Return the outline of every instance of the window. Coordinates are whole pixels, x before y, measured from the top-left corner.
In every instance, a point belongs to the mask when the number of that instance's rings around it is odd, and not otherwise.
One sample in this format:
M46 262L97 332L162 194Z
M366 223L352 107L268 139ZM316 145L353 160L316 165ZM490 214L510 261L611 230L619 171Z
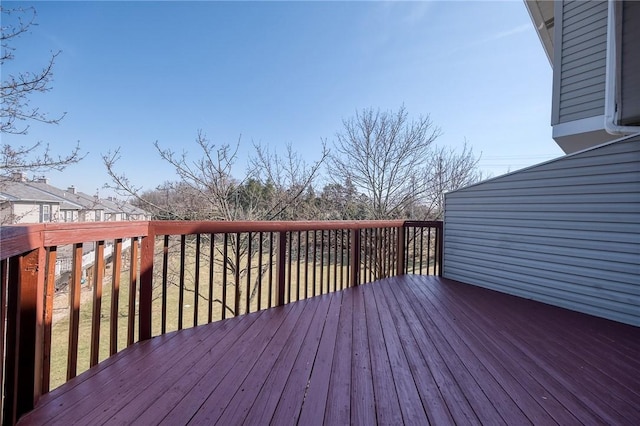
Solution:
M68 210L64 212L64 222L74 222L74 212Z
M41 205L41 222L50 222L51 220L51 210L50 205Z

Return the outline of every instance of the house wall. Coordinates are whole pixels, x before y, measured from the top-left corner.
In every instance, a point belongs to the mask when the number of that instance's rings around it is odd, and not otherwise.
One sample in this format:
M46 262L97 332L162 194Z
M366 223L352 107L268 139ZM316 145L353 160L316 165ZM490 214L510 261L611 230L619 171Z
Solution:
M59 205L33 202L13 202L11 216L13 219L13 223L38 223L42 222L41 217L41 209L43 204L49 205L50 218L49 222L57 221L57 219L60 215L60 210Z
M104 213L100 210L87 209L89 210L84 210L80 212L79 217L79 221L82 222L89 222L102 221Z
M78 222L79 220L79 214L78 210L74 210L60 209L59 214L59 215L56 219L57 222Z
M2 202L0 205L0 225L7 225L13 223L12 208L12 207L11 203L7 202Z
M635 325L640 327L640 135L571 155L447 194L445 200L444 277Z
M555 21L554 84L552 108L552 125L604 115L607 37L607 19L608 7L606 1L558 1L555 5Z

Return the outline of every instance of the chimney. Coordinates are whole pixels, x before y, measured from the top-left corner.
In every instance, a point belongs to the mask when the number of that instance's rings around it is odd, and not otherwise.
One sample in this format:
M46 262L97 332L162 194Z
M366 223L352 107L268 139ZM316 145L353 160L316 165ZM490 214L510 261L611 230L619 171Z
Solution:
M72 194L75 194L76 192L76 190L74 186L72 185L68 187L67 191Z
M14 172L12 175L12 180L18 182L26 182L27 178L26 174L22 172Z
M42 177L37 178L36 182L41 183L48 184L48 179L46 177L42 176Z

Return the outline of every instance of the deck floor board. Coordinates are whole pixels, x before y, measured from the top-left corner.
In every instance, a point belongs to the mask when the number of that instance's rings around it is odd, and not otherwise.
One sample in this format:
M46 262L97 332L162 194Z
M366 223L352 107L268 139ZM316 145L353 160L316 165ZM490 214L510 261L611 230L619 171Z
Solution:
M236 318L176 332L129 347L39 399L36 409L22 418L20 424L188 424L474 424L640 424L640 329L445 279L410 275L387 279Z
M508 394L519 407L527 405L526 412L529 421L535 424L549 424L555 422L562 424L571 424L577 421L571 414L565 411L559 401L554 398L547 397L543 400L540 396L545 394L545 389L526 371L520 368L518 361L523 356L506 341L497 340L494 335L493 324L481 318L482 314L476 307L448 302L452 300L444 300L449 314L461 316L464 320L457 323L464 330L465 338L474 352L483 358L483 362L500 383ZM551 406L547 410L545 406Z
M628 370L629 377L615 372L620 364L616 363L607 364L602 361L613 356L608 345L604 345L596 339L590 343L587 333L579 327L571 329L565 326L562 319L568 316L574 318L576 313L560 309L559 315L554 322L547 314L541 315L536 329L523 322L519 324L519 332L514 333L521 340L525 338L523 331L528 331L529 339L527 343L533 348L542 346L546 350L539 353L540 359L569 393L581 395L585 412L595 412L596 416L609 423L614 423L616 419L626 416L631 423L640 416L637 406L628 405L625 401L630 388L611 377L623 378L626 383L635 378L637 384L637 369ZM571 380L570 377L580 377L580 381ZM549 309L552 307L543 305L539 309ZM554 332L545 334L548 329ZM576 331L568 334L567 330ZM612 411L619 412L612 416ZM603 373L602 368L608 371Z

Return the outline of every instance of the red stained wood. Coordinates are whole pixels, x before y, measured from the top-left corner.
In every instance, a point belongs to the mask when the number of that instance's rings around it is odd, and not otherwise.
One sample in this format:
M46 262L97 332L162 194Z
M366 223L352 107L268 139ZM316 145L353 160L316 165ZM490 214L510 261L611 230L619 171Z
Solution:
M220 417L217 419L217 423L230 425L243 423L254 424L258 422L266 411L263 404L277 403L281 391L288 376L288 366L292 365L305 335L295 329L300 328L305 329L310 326L317 307L316 302L293 305L300 308L296 315L292 315L278 331L277 335L271 341L265 351L258 359L245 379L240 385L234 396L226 406ZM255 418L245 422L246 417L253 408L260 413ZM269 401L269 396L276 397ZM298 318L296 322L292 322L294 318Z
M98 362L100 335L101 303L102 299L102 291L104 271L104 241L100 241L96 243L95 258L95 268L93 279L93 304L92 321L91 342L90 365L92 366L97 364Z
M57 255L57 247L51 247L47 253L47 267L45 285L45 290L43 328L43 334L42 385L42 393L48 392L50 387L50 374L51 362L50 355L51 351L53 307L53 301L55 290L55 267ZM4 325L4 317L2 321ZM1 336L5 333L0 333ZM5 353L1 351L0 353Z
M392 306L394 306L389 304L390 300L383 294L381 286L373 286L374 293L378 311L377 310L383 335L382 340L385 344L393 380L400 404L400 411L402 415L402 421L406 424L427 424L428 420L416 384L416 380L409 365L403 344L400 339L399 331L391 316Z
M41 348L37 347L36 335L42 332L41 321L43 317L42 294L37 290L43 288L45 255L44 249L30 251L22 256L11 259L7 269L9 283L16 282L15 286L10 285L7 291L7 308L6 363L3 409L3 420L7 423L12 423L23 414L32 409L36 400L39 396L42 382L35 375L34 366L40 363L39 357Z
M138 264L139 260L138 256L139 248L139 241L137 237L131 238L130 256L129 279L129 296L127 338L127 345L129 346L133 344L135 339L135 328L136 308L138 273Z
M276 273L276 283L277 287L276 292L276 299L275 303L277 307L285 304L286 269L287 249L287 233L285 232L278 233L277 248Z
M73 245L72 275L69 285L69 293L70 297L69 302L70 309L69 318L69 338L67 364L67 380L76 376L77 368L78 345L79 331L79 324L82 270L82 256L83 252L81 243Z
M284 309L283 320L280 324L276 322L258 337L253 339L252 350L239 357L232 370L227 373L213 392L211 392L190 420L196 424L235 424L230 420L219 419L223 412L239 414L251 404L254 396L261 388L268 373L272 368L291 334L299 324L300 315L305 311L306 304L291 304ZM204 381L206 390L208 388L206 376L199 384Z
M350 415L351 379L352 375L351 366L352 343L353 337L353 292L344 292L341 306L332 366L329 377L326 407L324 415L324 424L345 425L350 423Z
M408 424L552 424L638 424L640 420L640 329L439 278L404 275L271 309L173 333L135 344L41 398L35 410L21 420L25 424L115 423L166 424L204 423L209 424L375 424L379 423Z
M165 235L163 238L162 261L162 282L161 311L161 334L166 334L167 312L167 291L168 287L167 283L168 275L169 242L169 236ZM209 322L211 322L211 306L209 309ZM213 254L213 235L212 238L212 248L211 250ZM213 300L213 297L210 296L209 300ZM213 263L213 255L212 258L212 265Z
M395 227L403 226L404 220L382 220L378 221L372 220L356 221L200 221L155 221L149 222L150 229L154 231L156 235L172 235L206 233L234 233L257 232L289 232L313 230L357 229ZM442 222L409 222L418 224L438 226Z
M249 366L259 355L285 319L289 309L277 309L270 311L261 311L261 315L266 319L258 322L237 338L232 347L223 353L219 353L208 362L201 362L193 367L198 367L194 375L195 380L185 385L189 392L182 393L182 397L178 402L160 423L168 425L180 424L195 415L211 398L212 394L223 396L228 392L233 394L238 384L237 378L241 378L247 374ZM214 397L212 402L207 408L208 412L216 413L217 409L222 409L229 401L223 397L224 404L217 406ZM143 418L142 423L155 423L155 419L150 422Z
M333 366L336 343L337 331L341 308L342 293L332 293L332 301L325 322L323 331L313 364L310 377L305 392L300 414L297 420L300 424L308 425L313 423L322 424L322 414L325 410L329 390L330 378L330 372Z
M390 364L387 348L387 343L382 332L381 320L376 303L375 296L372 292L368 291L364 293L365 313L367 320L367 330L369 342L369 349L371 360L372 375L374 390L376 409L376 413L378 422L384 424L395 425L402 424L403 418Z
M119 306L119 291L121 278L122 264L122 239L116 239L114 242L114 246L112 258L112 263L113 267L112 274L112 291L110 317L110 355L117 353L118 339L118 328Z
M0 263L0 337L0 354L5 354L5 340L7 304L7 290L8 272L9 264L8 260L1 260ZM4 362L0 362L0 387L4 382ZM0 409L4 405L0 402ZM47 391L49 389L43 389L43 391ZM4 393L4 388L1 389Z
M356 286L360 284L361 252L361 231L358 229L350 228L350 233L352 236L351 256L350 261L350 287Z
M141 238L140 276L139 314L139 340L145 340L151 338L152 334L152 321L153 277L153 268L155 249L155 236L152 235Z
M350 398L351 424L375 424L376 418L376 411L373 384L373 373L369 348L369 342L367 330L368 326L367 319L365 313L364 290L357 290L355 286L352 292L353 301L352 306L353 311L352 318L352 333L353 343L351 355L351 385L352 389Z
M295 396L298 389L298 384L309 378L309 361L317 347L331 300L329 296L315 298L308 304L312 306L313 313L308 311L307 316L311 319L307 327L303 321L297 331L288 342L281 355L265 380L261 391L256 396L244 420L244 424L257 424L271 418L280 402L285 400L279 409L289 408L285 406L294 398L287 398L287 395Z
M170 409L181 415L186 414L180 407L186 393L192 393L198 382L213 371L218 371L220 363L225 361L225 354L239 341L245 341L237 338L255 329L251 327L259 316L233 319L217 327L209 327L218 331L213 333L202 327L192 328L184 331L193 331L191 338L202 344L184 347L185 340L172 340L170 356L176 361L168 363L161 359L146 359L144 372L133 371L139 379L137 385L128 388L128 397L124 398L107 395L101 399L101 405L91 409L79 423L92 424L103 422L128 423L134 420L140 424L157 424L167 415L171 416ZM154 382L149 387L145 377L151 373ZM154 368L158 369L160 374L149 372ZM196 398L184 401L194 403Z
M141 406L145 406L145 398L151 402L146 402L147 406L166 394L171 391L161 386L150 386L150 381L178 379L183 377L190 366L211 349L207 346L194 345L185 349L186 345L191 341L205 341L212 333L215 340L218 327L221 333L226 333L243 323L251 324L253 319L249 318L243 321L213 323L209 329L199 327L171 333L148 340L127 348L102 362L63 386L52 391L41 399L41 410L34 414L33 423L38 424L47 423L53 419L54 423L65 424L79 423L92 424L100 417L107 419L126 408L132 401ZM61 395L73 399L67 406L68 410L59 410L57 403ZM135 395L143 398L135 401ZM142 410L137 410L136 416L141 414ZM167 363L167 359L174 360ZM114 389L121 390L114 393Z

